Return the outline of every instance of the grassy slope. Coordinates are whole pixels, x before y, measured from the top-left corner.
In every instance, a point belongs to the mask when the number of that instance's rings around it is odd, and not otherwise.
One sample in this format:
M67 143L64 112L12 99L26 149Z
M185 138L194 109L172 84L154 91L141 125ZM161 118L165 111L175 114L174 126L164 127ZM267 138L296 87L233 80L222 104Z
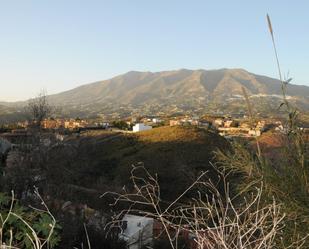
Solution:
M185 127L163 127L152 130L133 134L112 134L108 133L94 136L87 135L70 141L71 146L56 148L51 152L47 166L48 170L48 184L53 184L59 187L58 193L65 199L70 193L66 193L66 185L70 184L96 190L101 193L107 190L118 190L129 183L129 176L132 164L143 162L145 166L150 172L158 174L162 187L163 194L168 198L172 198L195 178L199 171L211 169L209 161L213 159L213 151L219 148L224 150L229 148L228 142L223 138L216 134L195 128ZM73 195L78 200L80 195L84 193L82 189L80 192Z

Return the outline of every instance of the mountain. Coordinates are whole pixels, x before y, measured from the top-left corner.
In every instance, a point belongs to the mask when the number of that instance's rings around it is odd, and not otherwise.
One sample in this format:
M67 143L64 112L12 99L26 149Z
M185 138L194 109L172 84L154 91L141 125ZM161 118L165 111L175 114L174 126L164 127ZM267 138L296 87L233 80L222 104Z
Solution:
M241 101L242 97L242 87L244 87L252 98L266 99L267 102L275 106L280 99L281 93L281 83L279 80L251 73L241 69L198 70L183 70L156 72L142 72L132 71L108 80L101 81L81 86L72 90L49 96L50 102L55 105L63 106L67 109L89 113L99 112L104 114L116 112L120 110L124 113L130 113L135 110L147 113L163 111L165 112L198 110L208 107L216 108L227 103L235 102L235 100ZM309 108L309 87L289 84L287 92L291 101L297 102L300 107Z
M244 104L242 87L244 87L254 103L259 109L262 105L264 109L269 110L276 109L281 99L281 83L279 80L264 76L254 74L242 69L197 70L191 70L181 69L181 70L157 72L142 72L132 71L122 75L106 80L84 85L68 91L48 96L49 100L52 105L60 106L65 115L73 115L86 116L100 114L117 116L118 113L121 116L131 115L135 113L143 114L172 113L185 112L189 111L200 112L221 110L233 112L244 108ZM291 102L295 102L300 108L309 109L309 87L305 86L288 84L287 93Z
M57 103L68 104L87 104L95 102L99 103L116 100L124 104L144 104L148 102L156 102L160 100L165 100L173 98L183 99L183 97L203 97L207 96L238 95L242 94L241 86L245 87L249 94L281 94L281 85L280 81L275 79L250 73L242 69L199 70L191 70L181 69L183 70L158 72L140 72L132 71L114 78L89 84L58 94L51 96L50 100ZM288 91L288 95L303 97L308 97L309 93L309 86L290 85Z

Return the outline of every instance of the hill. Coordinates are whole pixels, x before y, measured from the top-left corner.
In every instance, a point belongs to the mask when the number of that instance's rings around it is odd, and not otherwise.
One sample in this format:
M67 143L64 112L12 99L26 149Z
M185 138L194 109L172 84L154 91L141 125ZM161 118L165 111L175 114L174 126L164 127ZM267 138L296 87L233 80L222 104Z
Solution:
M229 143L222 137L216 134L202 129L179 127L163 127L135 134L127 134L111 132L105 132L98 134L84 134L79 138L70 138L64 144L54 147L48 152L47 159L44 165L46 180L41 188L49 190L51 195L55 195L55 198L68 199L72 201L83 201L94 206L100 206L101 207L107 204L98 200L98 196L108 190L120 190L124 185L128 186L130 181L130 172L132 166L142 162L147 169L152 173L157 173L159 178L164 196L168 198L172 198L186 186L192 182L200 171L211 170L210 161L213 161L213 152L218 149L226 150L230 148ZM173 184L173 188L170 188L171 184Z
M72 248L76 245L80 245L80 239L84 232L83 224L87 223L89 228L96 228L88 231L97 234L99 229L100 239L104 238L104 230L106 219L112 215L110 205L113 201L113 196L99 197L107 191L114 191L121 192L124 187L129 191L133 188L130 178L130 171L133 165L142 163L153 175L157 173L161 189L161 196L163 200L173 199L188 186L192 184L192 180L198 175L200 171L212 170L210 163L213 158L213 152L218 149L226 150L230 149L229 143L222 137L206 130L189 127L162 127L139 133L125 133L105 131L94 131L75 136L73 135L67 138L61 143L56 143L46 148L31 150L14 151L7 157L12 159L5 169L6 173L3 177L1 186L7 190L15 189L16 198L20 198L25 191L31 191L34 185L39 188L41 194L59 223L62 227L61 234L63 242L59 248ZM193 196L192 192L186 194Z

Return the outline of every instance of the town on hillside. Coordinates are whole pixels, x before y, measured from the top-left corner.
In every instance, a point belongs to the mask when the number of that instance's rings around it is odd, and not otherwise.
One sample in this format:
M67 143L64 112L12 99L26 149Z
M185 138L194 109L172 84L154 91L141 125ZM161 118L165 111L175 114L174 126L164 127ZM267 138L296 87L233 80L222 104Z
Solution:
M283 120L278 118L267 118L252 120L249 116L239 114L234 116L228 115L211 115L197 116L183 115L171 117L161 116L130 117L122 120L104 120L83 119L79 118L73 119L46 118L40 122L40 126L41 142L47 145L57 142L63 142L67 138L79 136L81 134L86 134L92 131L105 131L117 133L119 132L126 133L132 133L145 131L163 126L190 126L213 131L228 139L239 138L249 139L253 137L258 137L265 132L269 131L279 133L286 133ZM27 121L10 124L0 126L0 154L4 155L11 147L17 149L19 144L33 135L31 132L33 124ZM308 125L300 128L307 132L309 130Z

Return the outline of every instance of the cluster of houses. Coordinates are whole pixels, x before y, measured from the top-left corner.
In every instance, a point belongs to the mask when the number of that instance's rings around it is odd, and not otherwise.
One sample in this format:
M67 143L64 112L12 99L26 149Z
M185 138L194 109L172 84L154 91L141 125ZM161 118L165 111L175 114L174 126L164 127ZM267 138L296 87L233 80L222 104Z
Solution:
M241 136L246 137L257 136L261 136L262 132L265 131L266 127L266 122L264 121L259 121L256 123L251 123L250 121L239 123L232 120L223 120L221 125L218 125L217 128L219 132L220 135L225 136Z
M250 121L245 121L241 122L233 119L229 117L209 117L205 118L191 117L182 117L180 118L174 118L169 121L169 125L171 126L186 125L190 125L209 128L213 128L219 131L219 134L223 136L260 136L265 129L266 121L259 121L253 124L250 124Z
M148 117L141 118L139 119L133 118L129 121L126 122L133 127L133 132L138 132L147 130L151 129L159 124L169 124L169 126L194 126L206 128L210 128L214 129L218 131L220 135L227 137L239 136L246 137L259 136L267 129L268 123L264 120L258 121L253 123L246 119L234 119L230 117L212 117L210 116L201 118L197 116L184 116L180 117L175 117L170 119L166 118ZM283 129L282 125L280 121L276 121L276 123L272 123L278 131Z
M197 117L186 117L188 116L180 118L175 118L170 120L169 123L170 126L189 125L192 125L197 126L201 124L199 118Z
M62 128L69 129L74 129L83 128L87 126L87 121L80 119L46 119L41 122L41 127L45 129L58 129Z

